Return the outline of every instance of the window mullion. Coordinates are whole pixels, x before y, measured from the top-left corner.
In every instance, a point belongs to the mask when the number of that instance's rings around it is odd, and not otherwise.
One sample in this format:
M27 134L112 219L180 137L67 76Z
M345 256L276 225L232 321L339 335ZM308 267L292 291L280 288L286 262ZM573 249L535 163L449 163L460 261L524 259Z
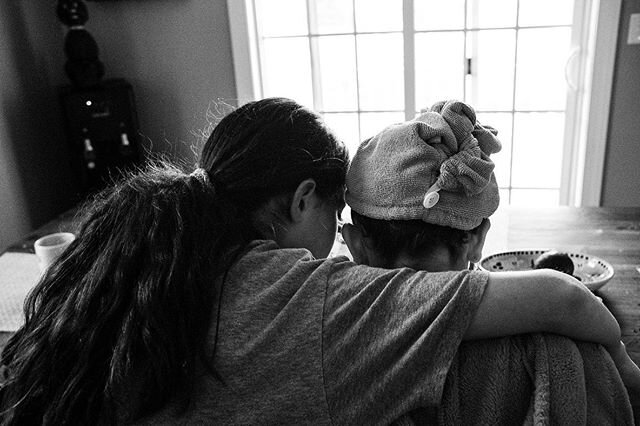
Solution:
M358 30L356 20L356 4L355 0L351 0L352 2L354 39L355 70L356 74L356 85L357 115L358 137L358 141L362 141L361 120L361 116L360 89L360 79L358 55Z
M511 205L513 186L513 170L514 160L513 162L516 139L515 134L516 97L517 91L517 75L518 69L517 65L518 59L519 41L520 27L519 23L520 11L520 0L517 0L516 11L515 42L514 40L514 60L513 65L514 69L513 74L513 87L512 100L511 123L511 142L510 147L509 170L509 181L508 185L509 201Z
M465 0L464 5L464 15L463 38L463 44L464 42L463 51L465 65L463 68L463 99L465 102L469 102L468 89L468 79L473 78L471 74L472 70L471 68L473 65L472 60L472 56L469 56L468 51L468 44L469 40L468 31L468 24L467 26L469 9L467 0Z
M410 120L414 118L416 111L415 84L415 40L414 17L414 0L403 0L403 24L404 68L404 93L405 119Z
M261 99L264 95L263 68L263 40L261 36L257 15L255 0L251 0L251 14L252 20L251 24L253 33L255 36L255 50L254 57L257 62L257 72L258 78L256 79L256 99Z
M309 44L311 77L312 83L313 105L314 111L319 111L324 110L321 81L319 43L318 37L316 37L311 35L317 33L317 18L315 15L315 8L311 8L313 0L307 0L307 26L308 32L307 36Z
M567 101L565 111L565 129L563 141L564 145L560 189L560 205L579 205L581 200L577 196L582 190L584 171L584 162L580 161L584 154L584 144L581 135L585 123L581 118L584 111L586 74L587 69L586 62L589 44L589 32L590 16L592 11L593 1L587 0L583 2L575 1L571 40L572 51L565 64L565 79L567 79L566 71L576 53L579 59L576 78L578 82L577 87L572 88L567 80L568 89L567 94Z

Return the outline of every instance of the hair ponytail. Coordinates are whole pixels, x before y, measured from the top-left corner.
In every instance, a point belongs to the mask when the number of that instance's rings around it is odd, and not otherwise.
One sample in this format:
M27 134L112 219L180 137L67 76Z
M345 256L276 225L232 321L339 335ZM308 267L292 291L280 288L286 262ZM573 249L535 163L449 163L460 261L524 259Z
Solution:
M167 164L146 170L105 191L87 206L77 239L50 269L30 294L25 303L26 324L10 339L2 355L2 363L8 366L9 378L2 391L0 418L2 424L93 424L117 405L122 393L131 388L141 390L128 404L134 404L125 415L133 419L154 412L173 398L180 397L187 403L198 365L205 363L204 342L208 331L216 287L214 283L241 249L238 236L226 230L231 221L241 221L237 211L220 197L202 174L190 176Z

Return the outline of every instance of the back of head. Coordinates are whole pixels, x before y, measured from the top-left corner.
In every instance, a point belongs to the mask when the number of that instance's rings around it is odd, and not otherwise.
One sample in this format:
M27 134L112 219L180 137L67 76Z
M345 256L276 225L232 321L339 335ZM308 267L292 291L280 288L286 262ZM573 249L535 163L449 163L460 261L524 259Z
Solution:
M502 148L493 128L482 126L476 119L475 111L468 105L458 101L447 101L436 104L411 121L389 126L359 146L348 171L346 201L355 213L355 221L368 230L370 235L388 259L403 249L417 255L440 244L454 251L465 240L467 233L475 230L497 209L499 202L498 186L493 171L494 165L489 156Z
M213 130L202 152L200 166L205 169L215 186L225 193L232 202L248 212L254 212L267 201L275 197L289 195L304 179L311 178L315 180L319 194L327 198L339 197L342 201L346 172L348 165L348 155L345 145L336 139L317 114L288 99L280 98L268 98L246 104L226 116Z

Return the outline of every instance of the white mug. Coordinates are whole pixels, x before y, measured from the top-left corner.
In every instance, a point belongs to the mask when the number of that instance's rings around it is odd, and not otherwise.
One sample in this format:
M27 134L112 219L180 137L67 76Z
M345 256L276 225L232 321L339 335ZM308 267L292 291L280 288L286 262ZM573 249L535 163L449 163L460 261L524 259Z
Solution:
M34 246L36 256L37 256L41 271L46 270L64 251L75 239L74 233L64 232L55 233L44 236L35 241Z

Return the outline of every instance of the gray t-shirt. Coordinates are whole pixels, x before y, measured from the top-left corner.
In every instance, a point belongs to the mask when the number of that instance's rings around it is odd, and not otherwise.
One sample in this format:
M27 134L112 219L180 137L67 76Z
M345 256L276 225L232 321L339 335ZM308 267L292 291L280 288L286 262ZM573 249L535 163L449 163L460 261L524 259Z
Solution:
M151 424L387 424L415 407L438 405L448 371L463 336L481 300L488 274L475 271L435 273L419 272L408 269L387 270L358 265L343 257L318 261L305 249L281 249L272 241L255 241L249 250L230 270L225 279L220 312L217 343L213 364L223 381L203 372L196 386L195 401L186 413L176 414L175 407L170 406L145 421Z

